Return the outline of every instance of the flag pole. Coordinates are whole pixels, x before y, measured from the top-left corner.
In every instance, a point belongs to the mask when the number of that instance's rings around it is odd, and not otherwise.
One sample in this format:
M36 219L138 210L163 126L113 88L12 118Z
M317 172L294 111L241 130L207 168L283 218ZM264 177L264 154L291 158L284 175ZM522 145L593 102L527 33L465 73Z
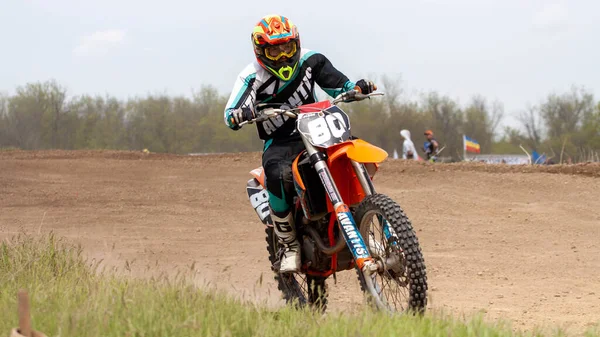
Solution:
M463 133L463 161L467 161L467 155L466 138L464 134Z

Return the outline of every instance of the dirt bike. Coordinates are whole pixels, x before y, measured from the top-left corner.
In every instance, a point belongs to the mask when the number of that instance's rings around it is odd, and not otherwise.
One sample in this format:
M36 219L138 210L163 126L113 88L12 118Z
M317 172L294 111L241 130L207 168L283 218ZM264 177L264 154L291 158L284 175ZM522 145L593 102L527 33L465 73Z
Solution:
M327 301L326 279L337 272L356 269L362 291L376 308L396 312L424 312L427 301L427 285L426 268L419 243L410 221L400 206L388 196L376 193L372 180L381 163L387 158L387 152L363 140L351 136L349 117L336 104L364 100L379 93L365 95L353 90L340 95L332 101L324 101L289 109L268 108L263 110L263 114L248 123L262 121L281 115L297 119L296 127L306 148L293 160L292 171L295 192L293 211L298 239L301 246L301 273L285 274L278 273L279 263L283 251L273 230L263 168L258 168L251 171L253 178L247 182L247 192L252 206L265 226L268 253L279 289L287 302L299 306L308 306L325 311Z

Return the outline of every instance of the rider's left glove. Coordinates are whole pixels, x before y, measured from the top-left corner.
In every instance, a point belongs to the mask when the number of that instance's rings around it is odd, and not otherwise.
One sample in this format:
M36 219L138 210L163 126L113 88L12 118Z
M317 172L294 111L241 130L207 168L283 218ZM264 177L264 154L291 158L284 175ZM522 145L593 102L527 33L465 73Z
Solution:
M377 88L376 86L373 82L362 79L356 82L356 86L360 91L363 94L369 94L378 89Z
M250 121L254 119L255 115L251 109L247 107L242 107L234 110L231 114L231 120L232 124L239 127L242 122L246 121Z

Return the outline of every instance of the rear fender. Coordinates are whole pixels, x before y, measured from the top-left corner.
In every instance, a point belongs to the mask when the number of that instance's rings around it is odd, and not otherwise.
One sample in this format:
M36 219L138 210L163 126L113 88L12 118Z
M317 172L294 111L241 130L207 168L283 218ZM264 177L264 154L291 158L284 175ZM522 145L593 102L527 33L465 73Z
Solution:
M246 187L250 203L257 214L262 223L268 226L272 226L272 222L270 214L269 201L269 196L265 188L264 183L264 172L262 168L258 168L250 172L255 177L247 181Z
M258 167L260 168L253 169L250 173L257 181L263 188L266 188L265 182L265 178L264 171L263 167Z

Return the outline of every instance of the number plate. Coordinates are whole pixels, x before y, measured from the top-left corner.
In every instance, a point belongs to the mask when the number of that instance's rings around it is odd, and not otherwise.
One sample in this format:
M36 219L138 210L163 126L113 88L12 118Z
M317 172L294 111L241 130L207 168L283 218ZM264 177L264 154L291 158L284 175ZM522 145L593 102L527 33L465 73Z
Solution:
M314 146L324 148L347 141L350 137L350 125L348 116L338 106L333 106L318 113L304 113L299 115L298 120L298 131Z

